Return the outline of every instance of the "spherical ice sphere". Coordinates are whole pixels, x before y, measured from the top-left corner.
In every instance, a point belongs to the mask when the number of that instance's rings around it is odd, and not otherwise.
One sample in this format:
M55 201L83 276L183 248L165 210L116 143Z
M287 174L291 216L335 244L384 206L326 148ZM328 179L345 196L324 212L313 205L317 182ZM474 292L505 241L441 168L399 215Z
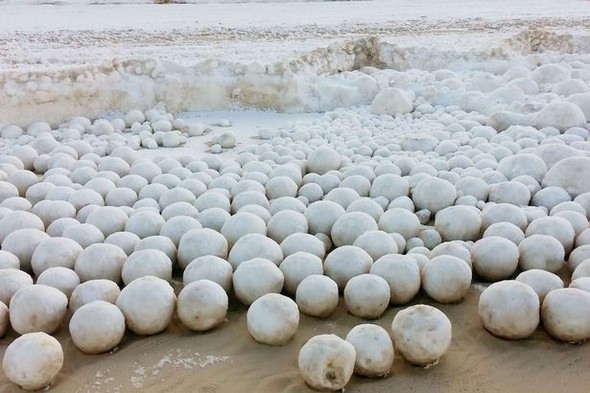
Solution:
M183 273L183 285L186 286L192 282L204 279L212 281L219 284L228 294L232 287L232 282L233 270L230 263L223 259L212 255L209 255L196 258L186 267Z
M282 250L285 257L287 257L298 252L304 252L312 254L322 259L325 257L325 244L317 237L308 233L293 233L283 240L280 244Z
M263 344L273 345L277 346L286 344L291 339L298 329L299 321L299 311L296 303L288 297L275 293L267 293L253 302L247 312L247 327L249 332L256 341Z
M62 292L55 288L41 284L27 286L16 292L10 301L9 307L10 317L10 322L13 329L20 334L35 332L44 332L50 334L57 330L61 324L67 312L68 298Z
M366 213L358 212L349 212L351 213L346 213L337 219L332 228L331 233L332 241L336 247L347 245L352 245L357 238L368 231L374 231L378 230L378 226L374 219Z
M508 239L495 236L484 238L477 241L473 246L471 250L474 271L483 279L489 281L496 281L508 278L512 275L518 266L519 256L518 247Z
M128 219L128 217L122 209L112 206L101 206L93 210L86 219L86 223L93 225L99 229L106 238L112 233L124 231Z
M127 221L125 227L125 231L128 232L134 233L142 239L151 236L159 235L161 229L165 222L164 218L156 211L148 210L135 212Z
M302 280L298 286L295 294L296 302L301 312L307 315L322 318L330 316L334 311L338 305L339 297L338 286L335 281L328 277L323 275L311 275Z
M421 283L421 275L419 266L415 259L408 255L388 254L377 260L370 268L370 273L380 276L386 280L390 288L390 304L400 305L407 303L417 294L420 289Z
M366 251L371 256L373 260L376 260L387 254L398 254L398 249L397 244L393 238L387 233L383 231L367 231L361 235L354 241L353 245L358 247Z
M285 258L279 266L284 276L284 288L287 293L291 294L295 293L300 282L308 276L316 274L323 275L323 267L322 260L315 255L304 252L298 252Z
M539 322L539 315L540 307L539 298L537 294L530 286L514 280L505 280L491 285L484 290L479 298L478 313L481 321L484 327L493 334L499 337L514 340L529 337L535 330Z
M308 155L306 164L308 173L316 173L321 175L331 170L338 170L341 165L341 159L339 153L333 149L327 146L322 146L315 149Z
M559 340L570 343L576 343L585 341L590 338L590 293L577 288L564 288L551 291L545 298L542 305L541 312L542 321L545 328L551 336Z
M442 240L447 241L457 240L474 241L479 238L482 221L481 214L478 209L470 206L457 205L448 207L441 210L435 215L435 229L441 236Z
M6 269L10 268L15 269L20 269L20 262L17 256L9 252L4 250L0 250L0 270L2 269Z
M314 235L318 233L330 234L334 224L340 217L346 213L343 207L334 202L322 200L310 204L305 212L305 215L308 221L309 233Z
M238 213L230 217L223 225L220 232L227 240L230 248L242 237L248 234L254 233L262 235L267 235L267 229L266 224L263 219L251 213L239 212Z
M283 287L284 280L284 276L280 269L272 262L263 258L254 258L240 264L233 274L233 285L236 297L245 305L249 305L260 297L268 293L280 293Z
M565 253L563 245L554 237L546 235L530 235L523 240L518 246L519 256L519 266L521 270L540 269L555 273L561 269L565 263Z
M344 291L344 299L347 310L352 314L358 317L368 319L373 319L377 318L386 310L390 300L390 287L386 280L379 276L374 274L361 274L350 279L346 285Z
M80 253L75 264L75 270L80 278L81 282L97 279L107 279L118 283L121 279L121 272L127 256L123 250L115 245L103 243L97 243L89 246Z
M166 281L170 281L172 277L172 263L169 257L162 251L154 249L145 249L133 252L126 260L123 265L121 274L123 282L126 285L137 278L145 276L153 276L158 277Z
M212 255L222 258L227 258L228 250L228 243L225 237L220 233L208 228L203 228L201 229L192 229L185 233L181 238L179 243L177 256L178 262L181 268L185 268L193 260L201 256Z
M105 279L98 279L96 280L92 280L82 283L75 288L70 297L69 307L72 312L74 312L79 308L88 303L98 300L100 300L115 304L120 292L119 286L113 281Z
M31 257L31 264L33 272L38 276L46 270L53 267L64 267L69 269L73 269L76 261L80 253L83 249L78 243L71 239L60 237L52 237L41 242L36 248Z
M464 298L470 288L472 276L471 268L462 260L456 257L448 255L441 255L430 260L423 269L421 273L422 285L426 293L433 299L439 303L452 303L457 302Z
M537 218L529 224L525 232L525 236L529 237L533 235L546 235L555 237L563 245L566 256L572 249L575 238L575 232L570 222L564 218L553 216Z
M30 228L16 230L7 235L2 242L1 245L2 250L7 251L15 255L19 258L21 269L27 271L31 271L31 259L36 247L44 241L49 239L49 235L41 230Z
M177 310L180 321L188 328L195 331L205 331L215 327L223 322L227 313L229 300L226 291L218 284L212 281L205 279L192 282L185 286L178 295L177 306Z
M437 364L439 360L446 352L450 345L452 337L452 326L450 321L443 312L433 307L426 305L415 305L400 311L396 314L391 325L393 342L396 349L408 362L416 365L425 367Z
M5 269L0 269L0 301L6 305L9 305L11 299L17 291L24 287L33 285L33 279L29 274L21 270L10 268Z
M590 293L590 277L579 277L578 279L572 280L569 286L569 288L574 288L582 290Z
M412 211L402 208L390 208L381 215L378 224L379 229L387 233L397 233L401 235L406 239L409 239L417 235L420 227L420 223L419 219Z
M440 210L453 205L457 196L457 192L453 184L446 180L435 177L427 177L420 181L412 191L412 199L415 205L418 210L424 209L428 209L432 214L436 214Z
M385 376L390 373L394 358L394 350L392 341L387 331L383 328L374 324L363 324L353 327L346 337L346 341L350 343L355 347L356 353L356 359L354 372L359 375L369 377L380 377Z
M324 262L324 273L335 281L338 285L340 289L344 289L348 281L353 277L363 274L368 273L374 261L367 252L358 247L348 245L334 249L326 258Z
M280 245L273 240L263 235L257 234L248 234L239 239L234 245L231 250L228 257L228 261L232 266L234 270L243 262L255 258L264 258L278 265L283 261L283 253Z
M530 269L522 272L514 279L528 285L537 293L541 305L546 295L553 290L563 288L564 284L560 277L555 274L545 270L537 269Z
M6 349L3 360L3 369L5 374L8 379L23 389L28 390L37 390L45 388L51 384L63 366L64 357L63 350L59 342L51 336L42 332L36 332L22 335L13 341Z
M80 280L77 274L71 269L63 267L53 267L42 272L37 278L36 284L41 284L53 287L64 293L68 299L75 288L80 284Z
M302 214L293 210L283 210L276 213L268 222L268 236L278 243L282 243L285 239L291 235L299 233L304 234L308 234L308 223L306 217Z
M124 315L116 305L105 301L97 300L84 305L75 311L69 323L69 329L70 335L75 346L84 353L91 354L97 354L109 351L117 346L121 341L124 335L126 327Z
M314 389L319 390L338 391L344 388L349 381L354 371L356 358L356 351L353 345L337 336L333 334L325 334L312 337L304 344L299 352L298 359L298 366L303 378L308 385Z
M168 282L159 278L151 276L144 276L133 281L122 290L117 299L116 304L124 314L127 326L130 330L139 335L149 335L158 333L166 329L172 318L176 304L176 297L173 289Z

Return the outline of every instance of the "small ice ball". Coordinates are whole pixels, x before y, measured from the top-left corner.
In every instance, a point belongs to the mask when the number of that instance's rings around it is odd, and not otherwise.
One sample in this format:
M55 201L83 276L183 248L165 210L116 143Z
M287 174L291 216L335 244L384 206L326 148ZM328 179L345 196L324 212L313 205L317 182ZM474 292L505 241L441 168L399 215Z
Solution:
M578 156L563 159L549 169L542 182L543 187L554 186L560 187L566 190L572 198L576 198L579 194L590 192L590 157Z
M569 286L569 288L574 288L582 290L590 293L590 277L580 277L573 280L572 280Z
M420 226L419 218L412 212L403 208L391 208L383 213L379 220L378 225L379 230L389 233L399 233L406 239L414 238L418 233ZM401 249L399 246L398 251Z
M408 302L417 294L420 289L421 283L421 276L420 269L416 261L411 257L407 255L389 254L377 259L370 269L370 273L380 276L386 280L390 288L390 300L391 304L398 305L404 304Z
M324 262L324 273L335 281L338 285L340 289L344 289L348 281L353 277L363 274L368 273L373 263L372 259L368 253L359 247L348 245L335 248L326 258Z
M558 129L562 132L573 127L586 127L586 119L583 111L576 104L565 101L560 101L558 102L552 102L543 107L536 115L534 120L535 126L539 129L546 127L554 127Z
M80 253L75 264L74 269L80 278L81 282L97 279L107 279L117 283L120 281L122 268L127 256L123 250L115 245L103 243L97 243L89 246Z
M305 213L305 215L308 221L309 233L314 235L318 233L330 234L334 224L338 219L346 213L345 209L337 203L329 201L325 201L321 200L313 203L309 205Z
M478 209L468 206L459 205L447 207L441 210L436 214L434 223L435 229L441 236L444 241L456 240L473 241L479 238L482 222L481 214Z
M590 258L586 259L585 259L579 263L573 271L571 279L572 279L572 281L582 277L590 277Z
M572 343L577 343L585 341L590 338L590 293L577 288L565 288L554 290L548 293L543 302L541 309L541 315L544 327L552 337L565 342Z
M378 176L373 180L370 191L370 197L375 198L381 196L386 197L390 201L391 201L400 196L407 196L409 193L409 184L406 179L396 174L387 173Z
M356 374L367 377L380 377L388 375L390 373L394 358L394 351L393 344L388 332L383 328L374 324L362 324L356 326L350 330L346 337L346 341L350 343L355 347L356 353L356 359L354 371Z
M105 279L98 279L84 282L77 286L73 291L70 297L69 307L72 312L74 312L79 308L84 305L97 300L100 300L115 304L116 301L120 292L119 286L113 281Z
M344 289L344 299L347 310L352 314L358 317L368 319L374 319L379 317L386 310L390 300L390 288L388 282L380 276L373 274L361 274L350 279L347 283Z
M511 276L517 268L519 260L519 251L516 245L507 239L495 236L479 239L473 246L471 250L472 256L473 267L478 276L487 281L497 281L505 279Z
M323 268L322 259L315 255L305 252L297 252L288 256L278 265L284 276L284 288L287 293L294 295L300 282L308 276L316 274L323 274Z
M380 115L384 115L382 114L393 116L406 114L412 112L414 108L412 95L408 92L394 87L382 90L376 95L372 102L373 113Z
M341 159L339 153L333 149L327 146L322 146L315 149L308 155L306 164L308 173L317 173L321 175L331 170L338 170L341 165Z
M483 233L483 237L496 236L503 237L513 242L514 244L519 245L525 238L524 232L514 224L506 222L499 223L495 223L489 226Z
M124 231L127 222L129 218L122 209L112 206L105 206L101 207L98 207L89 214L85 222L94 226L100 230L106 238L113 233Z
M119 247L124 251L126 255L130 255L133 251L141 239L135 234L130 232L115 232L107 237L103 243L112 244Z
M38 276L46 270L53 267L64 267L69 269L73 269L76 261L80 253L83 249L78 243L71 239L60 237L52 237L41 242L36 248L31 257L31 264L34 274Z
M46 285L35 285L25 286L14 294L9 302L10 322L13 329L20 334L35 332L44 332L50 334L56 331L61 324L66 314L68 302L68 299L64 293L57 289Z
M446 180L434 177L427 177L419 182L412 191L412 199L415 205L418 210L427 209L434 214L441 210L454 204L455 200L457 196L457 192L454 185Z
M335 246L352 245L359 236L368 231L375 231L378 229L378 225L372 217L365 213L359 212L350 212L343 215L336 220L332 228L331 233L332 240Z
M573 272L584 260L590 259L590 245L583 245L574 249L569 256L568 261L568 265Z
M126 327L125 322L125 318L121 310L115 304L100 300L96 300L82 306L75 311L69 323L69 330L72 341L77 348L83 352L89 354L99 354L109 351L119 345L124 335Z
M267 293L254 301L249 308L247 314L247 327L249 332L256 341L260 343L277 346L284 345L293 337L297 330L299 325L299 311L296 303L291 299L277 293Z
M353 345L333 334L316 335L308 340L302 347L299 352L298 359L298 366L303 378L308 385L314 389L319 390L338 391L342 390L349 381L354 371L356 359L356 351Z
M6 269L10 268L15 269L20 269L20 262L17 256L9 252L4 250L0 250L0 270L2 269Z
M223 259L213 255L207 255L196 258L187 265L183 273L183 285L186 286L192 282L204 279L212 281L219 284L228 294L232 287L232 282L233 270L230 263Z
M262 235L267 235L267 226L263 219L251 213L243 212L239 212L227 219L221 229L221 233L227 240L230 249L239 239L248 234L254 233Z
M387 233L383 231L367 231L361 235L354 241L353 245L365 250L372 258L375 261L387 254L398 254L398 248L394 239Z
M555 274L545 270L537 269L530 269L519 274L515 279L515 280L528 285L537 293L541 304L548 293L553 290L563 288L564 284L560 277Z
M247 234L241 238L235 243L230 252L228 257L228 261L232 266L234 270L243 262L255 258L264 258L278 265L283 261L283 253L281 247L273 240L263 235L257 234Z
M391 325L393 342L396 349L408 362L419 366L426 367L437 364L442 356L446 353L451 343L452 335L452 326L450 321L443 312L433 307L426 305L415 305L400 311L396 314Z
M6 349L3 360L3 369L7 378L21 388L27 390L40 390L52 384L55 378L63 366L64 357L63 350L60 343L53 337L43 332L36 332L22 335L13 341Z
M9 305L11 299L15 293L22 288L28 286L33 285L33 280L31 276L24 271L12 268L8 268L4 269L0 269L0 301L6 305Z
M167 281L170 281L172 277L172 262L168 256L163 251L155 249L145 249L132 252L125 261L122 268L121 275L124 284L126 285L139 277L148 276L153 276L158 277Z
M228 254L228 243L224 236L212 229L204 228L202 229L191 229L182 236L179 243L177 256L178 262L181 268L186 268L188 264L196 258L207 255L214 255L223 258L227 258Z
M301 281L297 287L295 295L297 304L301 312L308 315L320 318L325 318L331 315L337 307L339 299L338 285L329 277L317 274L308 276Z
M325 257L325 246L323 242L315 236L308 233L293 233L284 239L280 244L282 250L285 257L300 252L304 252L312 254L322 259Z
M166 329L172 318L176 305L176 297L173 289L168 282L159 278L151 276L144 276L133 281L122 290L117 299L116 304L121 310L125 316L127 327L136 334L141 335L149 335L158 333Z
M498 203L496 204L486 204L482 211L482 225L481 229L484 231L492 224L500 222L511 222L522 230L526 229L528 223L527 218L523 211L517 206L505 203Z
M540 303L538 295L530 286L518 281L512 280L507 280L494 283L485 289L480 296L478 307L478 313L481 321L484 327L493 334L499 337L514 340L526 338L533 334L539 322Z
M268 236L278 243L280 243L292 234L299 233L308 233L308 222L305 216L298 212L291 210L282 210L273 215L271 219L268 222Z
M52 267L43 271L37 278L36 284L41 284L53 287L61 291L69 298L76 287L80 284L80 280L77 274L72 269L64 267Z
M214 328L223 322L227 313L229 300L226 291L218 284L212 281L205 279L201 279L190 283L184 287L178 295L177 306L177 310L180 321L191 330L198 331L205 331Z
M560 217L551 216L539 218L531 222L526 229L525 234L526 237L530 237L533 235L544 235L551 236L558 240L562 245L567 256L572 249L575 237L575 232L569 221Z
M426 293L433 299L439 303L452 303L457 302L464 298L469 290L471 284L472 274L470 266L461 259L450 255L441 255L431 259L422 270L421 275L422 285Z
M261 258L256 258L242 262L235 270L232 278L235 294L239 301L249 306L257 299L267 293L280 293L283 287L284 279L284 275L277 265L267 259Z
M16 230L5 237L1 244L2 249L15 255L19 258L21 269L27 271L31 271L31 259L36 247L50 237L46 233L40 230L32 228L25 228Z
M540 269L555 273L559 271L563 267L564 263L565 253L563 245L554 237L546 235L531 235L527 237L518 245L519 257L519 266L521 270Z

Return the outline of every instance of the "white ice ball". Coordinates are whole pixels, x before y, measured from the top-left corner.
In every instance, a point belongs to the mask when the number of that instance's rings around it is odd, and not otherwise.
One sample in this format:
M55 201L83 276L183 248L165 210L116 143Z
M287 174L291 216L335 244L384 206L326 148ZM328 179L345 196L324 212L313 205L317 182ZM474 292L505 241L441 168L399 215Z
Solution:
M545 270L537 269L530 269L519 274L515 279L515 280L528 285L537 293L541 304L546 295L551 291L555 289L559 289L564 287L564 284L560 277L555 274Z
M213 255L207 255L196 258L188 264L183 273L183 285L187 285L195 281L206 279L219 284L228 294L232 287L232 280L233 270L230 263L223 259Z
M223 322L227 313L229 300L226 291L218 284L212 281L205 279L192 282L185 286L178 295L177 306L177 310L180 321L191 330L198 331L205 331L213 328Z
M46 285L31 285L23 288L16 292L10 301L9 307L11 327L20 334L35 332L44 332L50 334L57 330L61 324L67 312L68 299L64 293L57 289Z
M296 303L288 297L275 293L267 293L253 302L247 312L247 327L249 332L256 341L260 343L277 346L286 344L291 339L298 329L299 321L299 311Z
M124 284L126 285L137 278L145 276L155 276L167 281L170 281L172 277L172 262L168 256L162 251L154 249L146 249L133 252L125 261L122 268L121 275Z
M378 226L379 230L389 233L397 233L401 235L406 239L414 238L418 233L420 226L419 218L411 211L403 208L390 208L381 215L378 222ZM398 247L398 251L402 248Z
M257 234L247 234L241 238L235 243L230 252L228 257L228 261L235 270L243 262L255 258L265 258L278 265L283 261L283 253L281 247L273 240L263 235Z
M413 111L414 107L412 96L409 92L396 88L386 88L388 89L381 90L375 97L372 102L373 113L380 115L384 114L392 116L405 114Z
M584 114L580 107L570 102L560 101L562 102L553 102L548 104L540 111L535 115L535 126L539 129L547 127L554 127L558 129L562 132L573 127L585 127L587 122Z
M330 234L334 223L342 216L346 213L343 207L334 202L322 200L313 203L309 205L305 213L305 215L308 221L309 231L310 234L315 234L319 233Z
M585 341L590 338L590 293L574 288L564 288L555 290L548 293L543 302L541 310L541 315L544 327L552 337L565 342L572 343L576 343Z
M383 328L374 324L362 324L356 326L350 330L346 337L346 341L350 343L355 347L356 353L356 359L354 372L359 375L369 377L380 377L388 375L390 373L394 358L394 350L392 341L387 331Z
M52 237L41 242L36 248L31 257L31 264L33 272L38 276L46 270L53 267L64 267L70 269L74 268L76 260L83 249L78 243L71 239L60 237Z
M151 276L144 276L133 281L122 290L117 299L116 304L121 310L125 316L127 327L136 334L141 335L149 335L158 333L166 329L172 318L176 304L176 297L173 289L168 282L159 278Z
M353 345L333 334L325 334L312 337L304 344L299 352L298 359L298 366L303 378L308 385L314 389L319 390L338 391L344 388L349 381L354 371L356 358L356 351Z
M323 318L330 316L334 311L338 305L339 297L338 286L335 281L328 277L323 275L310 275L301 281L297 287L295 296L297 304L301 312L308 315L316 317Z
M187 265L195 259L201 256L212 255L222 258L227 258L228 254L228 243L224 236L218 232L208 228L203 228L201 229L194 229L187 231L181 238L178 247L177 259L181 268L186 268Z
M316 173L321 175L331 170L338 170L341 165L341 159L339 153L333 149L327 146L322 146L315 149L308 155L306 164L308 173Z
M353 277L363 274L368 273L374 261L367 252L358 247L346 245L335 249L326 257L324 264L324 273L335 281L338 285L340 289L344 289L348 281Z
M23 287L33 285L33 279L29 274L21 270L10 268L0 269L0 301L6 305L9 305L11 299L15 293Z
M308 276L316 274L323 274L323 265L322 261L318 256L304 252L297 252L286 257L279 266L284 276L284 288L287 293L291 294L295 293L300 282Z
M386 280L390 288L390 303L397 305L404 304L410 301L420 290L421 282L420 268L416 261L410 255L388 254L377 260L370 268L370 273L380 276Z
M353 245L365 250L371 256L374 261L388 254L398 254L398 249L397 244L393 238L387 233L383 231L367 231L361 235L354 241Z
M514 243L507 239L495 236L490 236L479 240L472 246L471 250L473 267L478 276L487 281L496 281L508 278L512 275L518 266L519 256L518 248Z
M540 303L538 295L530 286L518 281L512 280L506 280L492 284L483 291L480 297L478 307L478 313L483 326L494 335L503 338L516 340L528 337L534 332L539 322Z
M453 205L457 196L457 192L454 185L448 181L437 177L427 177L419 182L412 191L412 199L415 205L418 210L424 209L428 209L431 213L435 214L440 210Z
M124 335L126 327L125 322L125 318L121 310L114 304L101 300L97 300L84 305L75 311L69 323L69 329L70 335L75 346L83 352L89 354L99 354L109 351L119 345Z
M540 269L555 273L559 271L564 265L565 252L562 244L554 237L546 235L530 235L523 240L518 246L519 256L519 266L521 270Z
M41 284L53 287L61 291L69 298L74 289L80 284L80 280L77 274L71 269L64 267L52 267L42 272L37 278L36 284Z
M248 234L254 233L262 235L267 235L267 226L263 219L251 213L239 212L227 219L223 225L220 232L227 240L230 248L242 237Z
M240 264L234 272L232 280L236 297L244 304L249 305L260 297L268 293L280 293L283 287L284 279L284 275L276 264L264 258L254 258Z
M89 246L80 253L75 264L75 271L80 278L81 282L97 279L107 279L118 283L121 279L121 272L127 256L123 250L115 245L103 243L97 243Z
M113 281L105 279L98 279L96 280L92 280L82 283L75 288L70 297L69 307L72 312L74 312L79 308L84 305L97 300L100 300L115 304L120 292L119 286Z
M63 350L60 343L53 337L43 332L36 332L22 335L13 341L6 349L3 360L3 370L8 379L23 389L28 390L40 390L52 384L55 378L63 366L64 357Z
M543 187L554 186L560 187L564 189L574 198L581 194L590 192L590 157L579 156L566 158L558 162L549 169L542 182Z
M283 240L280 244L282 250L285 257L300 252L306 252L314 255L319 258L323 259L325 255L325 244L317 237L308 233L293 233Z
M408 362L416 365L425 367L437 364L440 358L445 354L451 343L452 335L452 326L450 321L443 312L433 307L426 305L415 305L400 311L396 314L391 325L393 342L396 349Z
M458 240L473 241L479 239L482 222L481 214L478 209L470 206L459 205L455 206L450 206L441 210L436 213L434 227L444 241Z
M432 258L421 271L422 285L426 293L433 299L439 303L452 303L457 302L464 298L469 290L471 284L472 274L471 269L467 263L459 258L449 255L443 255Z
M374 319L379 317L387 309L390 299L390 288L388 282L383 278L374 274L361 274L350 279L347 283L344 289L344 299L347 310L352 314L358 317L368 319Z
M374 231L378 230L378 226L374 219L366 213L358 212L350 212L343 215L336 220L332 228L331 233L332 241L336 247L347 245L352 245L359 236L368 231Z

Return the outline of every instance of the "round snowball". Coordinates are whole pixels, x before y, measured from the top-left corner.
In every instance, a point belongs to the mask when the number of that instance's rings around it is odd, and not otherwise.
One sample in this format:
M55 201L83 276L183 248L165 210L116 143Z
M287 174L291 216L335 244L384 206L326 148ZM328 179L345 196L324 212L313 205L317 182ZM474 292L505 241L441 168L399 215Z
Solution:
M69 298L74 289L80 284L79 276L71 269L63 267L53 267L48 269L47 269L40 274L37 279L36 284L41 284L53 287L61 291Z
M446 180L434 177L427 177L419 182L412 191L412 199L415 205L418 210L427 209L435 215L438 211L450 206L454 203L457 196L457 192L453 184Z
M325 257L325 245L320 239L315 236L308 233L293 233L283 240L280 244L282 250L285 257L300 252L304 252L312 254L322 259Z
M33 285L33 278L27 273L18 269L8 268L6 269L0 269L0 301L6 305L9 305L11 299L16 292L22 288L28 286Z
M383 231L367 231L361 235L354 241L353 245L358 247L366 251L371 256L373 260L376 260L387 254L398 254L398 249L397 244L393 238L387 233Z
M158 333L166 329L172 318L176 304L176 297L173 289L168 282L159 278L151 276L144 276L133 281L122 290L117 299L116 304L124 314L127 326L130 330L139 335L149 335Z
M333 149L327 146L322 146L317 148L310 153L307 158L307 162L306 162L308 173L316 173L321 175L331 170L338 170L341 165L341 159L339 154Z
M531 235L523 240L518 246L519 256L519 266L521 270L540 269L555 273L559 271L564 265L565 252L562 244L554 237L546 235Z
M97 300L100 300L115 304L120 292L119 286L113 281L105 279L98 279L96 280L92 280L82 283L75 288L70 297L69 308L73 312L84 305Z
M398 88L388 88L379 92L372 101L372 105L373 113L381 115L382 114L393 116L406 114L412 111L414 107L410 93L407 92Z
M97 279L107 279L118 283L121 279L121 272L127 256L123 250L115 245L103 243L97 243L89 246L80 253L75 264L75 271L80 278L81 282Z
M493 334L499 337L513 340L522 339L530 336L535 330L539 322L540 303L537 293L529 286L518 281L510 280L505 280L491 285L484 290L480 297L478 307L478 313L481 321L484 327Z
M252 303L247 313L247 327L249 332L256 341L260 343L277 346L286 344L291 339L298 329L299 321L299 311L296 303L288 297L275 293L267 293Z
M312 337L304 344L299 352L298 359L298 366L304 380L311 387L317 390L339 391L344 388L349 381L354 371L356 358L356 351L353 345L333 334L326 334Z
M196 258L187 266L183 273L183 285L186 286L192 282L204 279L212 281L219 284L228 294L232 287L232 280L233 270L231 264L225 260L216 256L208 255Z
M323 274L323 267L322 260L315 255L304 252L298 252L285 258L279 267L284 276L284 288L287 293L294 294L300 282L308 276L316 274Z
M396 314L391 325L393 342L396 349L407 361L413 364L424 367L434 365L438 363L440 358L445 354L450 345L452 337L452 326L450 321L443 312L433 307L426 305L415 305L400 311Z
M64 357L63 350L59 342L51 336L42 332L23 334L13 341L6 349L3 360L3 370L8 379L25 390L37 390L45 388L51 384L63 366Z
M477 240L479 236L482 223L481 213L476 208L469 206L458 205L448 207L439 211L436 215L434 225L436 230L444 241L458 240L471 241Z
M153 276L158 277L167 281L170 281L172 277L172 263L169 257L162 251L154 249L145 249L133 252L126 260L123 265L121 274L123 282L126 285L137 278L145 276Z
M441 255L430 260L423 269L421 273L422 281L422 285L426 293L433 299L439 303L452 303L457 302L464 298L470 288L472 276L471 268L462 259L449 255Z
M555 274L545 270L537 269L530 269L519 274L515 279L515 280L528 285L537 293L541 304L548 293L553 290L563 288L564 284L560 277Z
M344 299L347 310L352 314L358 317L368 319L374 319L379 317L386 310L390 300L390 288L388 282L380 276L373 274L361 274L350 279L346 285L344 291Z
M574 288L565 288L552 291L545 297L541 310L541 315L544 326L550 335L559 340L570 343L576 343L585 341L590 338L590 293Z
M93 225L101 231L106 238L113 233L124 231L128 218L127 214L120 208L112 206L100 206L93 210L86 219L85 223Z
M334 224L345 212L344 208L337 203L323 200L324 201L318 201L310 204L305 212L305 215L308 221L309 233L314 235L318 233L330 234Z
M207 228L203 228L201 229L192 229L185 233L181 238L179 243L177 256L178 262L181 268L185 268L191 261L201 256L212 255L222 258L227 258L228 250L228 243L225 237L218 232Z
M263 258L254 258L240 264L233 274L233 285L236 297L244 304L249 305L257 299L267 293L280 293L283 287L284 280L284 276L280 269L272 262Z
M346 341L350 343L355 347L356 357L354 372L359 375L369 377L378 377L385 376L390 373L394 358L394 350L392 341L387 331L383 328L374 324L362 324L354 327L350 331L346 337Z
M0 250L0 270L2 269L6 269L10 268L15 269L20 269L20 262L17 256L9 252L4 250Z
M78 243L71 239L59 237L52 237L41 242L36 248L31 257L31 264L34 274L38 276L46 270L53 267L62 267L70 269L73 269L76 261L80 253L83 249Z
M61 324L66 314L68 302L68 298L58 289L45 285L38 284L25 287L16 292L10 301L9 307L11 327L20 334L35 332L44 332L50 334L57 330Z
M311 275L302 280L297 287L295 296L297 304L301 312L308 315L321 318L325 318L331 315L337 307L339 299L338 285L329 277L322 275Z
M489 281L496 281L508 278L512 275L518 266L519 256L518 248L514 243L507 239L495 236L479 239L471 249L473 265L475 272L483 279Z
M392 208L389 209L381 215L378 224L379 229L387 233L397 233L401 235L406 239L414 238L418 233L420 226L419 218L412 212L403 208Z
M375 231L378 229L378 225L372 217L365 213L359 212L349 212L351 213L346 213L337 219L332 228L331 233L332 241L336 247L347 245L352 245L359 236L368 231Z
M223 225L220 232L227 240L230 248L242 237L248 234L254 233L262 235L266 235L267 231L266 223L259 217L251 213L243 212L238 212L238 213L230 217Z
M192 282L185 286L178 295L177 306L177 310L180 321L188 328L195 331L205 331L213 328L223 322L227 313L229 300L226 291L218 284L212 281L205 279Z
M420 290L421 282L420 268L415 259L407 255L390 254L384 256L376 261L370 268L370 273L377 275L385 279L389 285L390 289L390 303L397 305L404 304L410 301Z
M98 300L84 305L75 311L69 323L69 329L70 335L75 346L84 353L91 354L97 354L109 351L119 345L124 335L126 327L124 315L116 305L105 301Z
M243 262L255 258L265 258L278 265L283 261L283 253L281 247L273 240L263 235L257 234L247 234L241 238L235 243L230 252L228 258L229 262L235 270Z
M344 289L348 281L353 277L363 274L368 273L372 265L373 261L369 254L360 248L355 246L343 246L335 249L327 256L324 262L324 271L326 275L334 280L338 285L340 289Z

